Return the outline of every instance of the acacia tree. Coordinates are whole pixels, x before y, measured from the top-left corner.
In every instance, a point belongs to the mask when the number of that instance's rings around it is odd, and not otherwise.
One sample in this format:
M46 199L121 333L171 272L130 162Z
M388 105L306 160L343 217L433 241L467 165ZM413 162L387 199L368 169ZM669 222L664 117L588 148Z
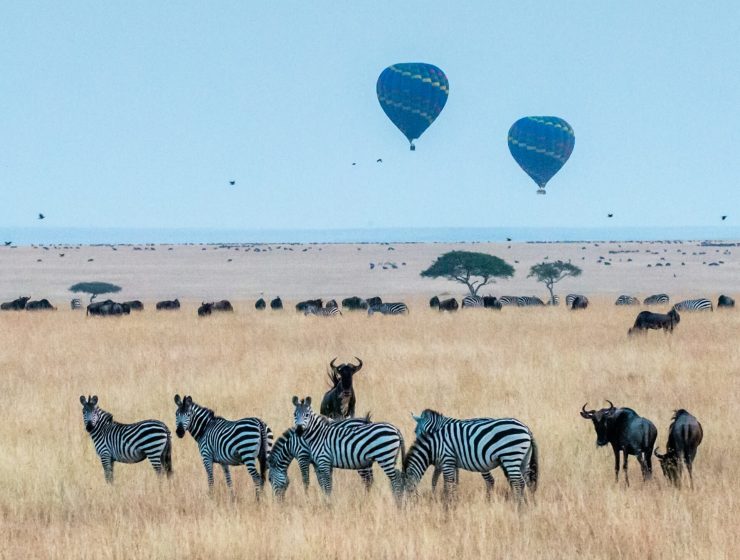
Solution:
M102 282L81 282L71 286L68 290L74 293L85 293L90 295L90 303L99 295L110 293L115 293L121 291L121 287L110 283Z
M442 255L427 269L421 272L421 276L427 278L444 278L465 284L469 290L471 295L477 295L480 288L495 281L496 278L508 278L513 276L514 268L503 260L495 256L482 253L463 251L452 251Z
M559 260L552 262L544 262L531 266L528 277L535 277L538 282L544 283L550 294L550 303L555 305L554 285L567 277L578 277L583 272L580 268L568 262L568 263Z

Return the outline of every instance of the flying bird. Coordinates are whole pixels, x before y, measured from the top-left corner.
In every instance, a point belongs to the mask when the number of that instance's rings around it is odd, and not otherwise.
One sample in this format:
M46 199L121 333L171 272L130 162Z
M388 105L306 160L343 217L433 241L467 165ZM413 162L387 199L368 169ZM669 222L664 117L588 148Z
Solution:
M39 213L38 215L38 219L41 220L45 219L45 215L43 213Z
M229 183L232 186L234 186L236 182L235 180L230 180Z
M376 163L381 163L383 162L382 158L378 158L376 161Z
M726 221L727 215L723 215L721 218L724 222L725 219Z
M505 239L509 242L513 241L512 240L512 238L508 237Z
M12 243L12 241L6 241L4 242L5 246L10 246Z
M609 213L607 214L608 218L612 218L613 217L613 213Z
M352 166L356 166L356 162L352 162Z

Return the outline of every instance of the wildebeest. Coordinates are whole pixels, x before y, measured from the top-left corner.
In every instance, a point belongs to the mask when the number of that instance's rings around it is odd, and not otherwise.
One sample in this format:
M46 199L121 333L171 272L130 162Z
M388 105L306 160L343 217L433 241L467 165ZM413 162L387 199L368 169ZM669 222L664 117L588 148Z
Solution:
M129 310L134 311L143 311L144 307L142 302L138 300L132 300L130 301L125 302L121 305L126 306L128 306Z
M255 305L255 309L259 310L263 310L266 309L266 303L264 299L260 298L256 301Z
M202 302L201 306L198 308L197 312L198 316L204 316L211 315L212 313L213 307L213 303L210 303Z
M323 302L321 298L317 299L300 301L295 307L297 312L301 312L304 313L309 310L309 308L323 308Z
M571 306L571 310L585 309L589 306L589 301L587 297L582 295L577 295L573 300Z
M30 311L49 310L57 310L47 299L40 299L42 300L28 301L26 304L26 310Z
M429 304L430 308L438 308L439 306L440 301L439 297L435 295L429 300Z
M156 304L156 310L175 310L180 309L180 303L178 298L174 300L165 300L161 301Z
M627 331L629 335L639 331L644 331L650 329L662 329L667 332L672 332L674 328L680 321L680 315L675 309L671 309L667 314L654 313L649 311L643 311L639 313L632 328Z
M680 409L675 411L669 430L666 453L661 455L655 448L655 456L659 459L664 476L672 483L680 489L682 469L681 460L685 463L689 476L691 488L693 488L692 466L696 455L697 449L703 438L703 429L698 420L685 409Z
M101 302L94 302L88 305L86 313L87 315L102 316L118 316L129 313L123 305L112 300L109 299Z
M232 304L227 300L220 300L212 303L212 311L229 312L233 312L234 310Z
M368 309L370 307L382 305L382 301L381 297L376 296L374 297L368 298L366 301L368 305Z
M277 297L270 302L270 306L272 310L281 310L283 309L283 305L282 301L280 297Z
M24 310L28 301L30 300L30 297L20 297L10 302L7 302L0 304L0 310L15 310L17 311Z
M723 295L719 295L717 307L720 308L734 308L735 302L733 298L729 296Z
M651 421L638 415L634 410L625 407L615 408L612 402L607 400L609 408L587 411L584 404L580 413L583 418L592 420L597 436L597 446L604 446L610 443L614 452L615 464L615 479L618 483L619 467L619 452L623 452L623 469L627 485L629 485L627 467L628 455L635 455L641 467L643 480L649 479L652 474L652 457L653 449L657 435L657 430Z
M351 364L342 364L335 366L336 356L330 363L329 379L332 384L332 388L324 394L320 408L320 413L325 416L337 419L354 417L355 411L356 398L352 382L353 375L360 371L363 365L362 360L356 357L357 365Z
M484 308L501 310L503 306L499 300L494 296L483 296L483 302Z
M367 302L363 299L356 296L343 299L341 303L343 308L350 311L361 310L366 310L368 306Z
M458 310L459 306L458 301L454 298L450 298L445 300L440 301L438 307L439 311L444 311L453 312Z

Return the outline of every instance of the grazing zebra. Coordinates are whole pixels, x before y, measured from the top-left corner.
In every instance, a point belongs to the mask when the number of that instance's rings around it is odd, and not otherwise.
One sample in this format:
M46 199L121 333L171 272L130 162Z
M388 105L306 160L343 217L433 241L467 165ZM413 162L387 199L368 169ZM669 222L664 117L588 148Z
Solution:
M529 428L515 418L493 419L482 418L449 423L433 431L419 433L404 462L406 489L413 492L431 463L441 469L445 484L445 497L455 491L459 468L475 472L485 473L499 466L503 469L513 492L520 502L524 497L525 484L533 493L536 488L538 466L537 447Z
M551 298L548 299L547 304L549 306L558 306L560 302L560 299L558 295L554 294Z
M403 464L405 453L404 439L399 429L390 424L369 422L360 424L345 421L333 421L314 412L311 407L311 397L300 400L295 395L292 400L295 410L294 417L296 434L304 440L309 449L310 458L315 467L318 480L325 495L330 496L332 489L332 472L334 468L358 470L371 468L373 463L377 462L389 479L395 497L399 501L403 489L402 474L395 468L399 453Z
M332 301L327 302L326 306L322 308L322 307L311 306L307 307L303 314L306 316L311 315L315 316L324 317L328 317L343 316L335 300L330 300Z
M164 423L157 420L146 420L130 424L114 422L112 414L98 407L98 396L87 397L80 396L85 427L93 441L96 452L102 463L106 482L112 483L114 462L135 463L148 459L157 474L165 474L169 477L172 473L171 446L170 432Z
M462 308L484 308L484 302L483 297L476 295L466 295L462 300Z
M700 299L686 300L676 303L672 308L677 311L707 311L705 310L713 311L713 305L711 301L707 299L703 298L698 298Z
M516 296L503 296L498 299L502 306L516 306L519 304L517 303L518 297Z
M643 305L652 305L669 304L669 295L662 293L660 294L655 294L648 297L643 300Z
M571 308L574 300L579 297L584 298L587 300L587 298L581 294L574 294L572 293L567 295L565 300L566 304L566 307Z
M377 305L369 306L368 311L369 317L375 313L380 313L384 315L399 315L408 314L409 312L408 308L405 303L399 302L394 303L384 303Z
M231 489L232 483L229 466L245 465L255 484L257 497L259 498L264 484L267 462L273 442L272 430L260 419L252 417L231 421L215 415L214 411L195 403L189 395L182 399L176 394L174 400L177 406L176 415L176 434L181 439L188 430L198 444L200 454L207 474L209 493L213 488L213 464L216 463L222 466L227 485ZM257 471L255 461L259 461L260 472Z
M307 492L309 484L309 468L311 461L309 449L303 438L297 435L295 428L290 428L275 440L268 461L269 468L268 473L268 478L276 498L282 501L290 483L287 472L291 462L296 459L299 465L304 488ZM358 472L365 486L368 491L373 483L372 467L358 470ZM361 419L350 418L342 421L348 423L365 424L369 423L369 415Z
M70 302L71 311L72 310L76 310L81 309L81 300L78 298L73 298Z
M626 305L640 305L640 300L635 297L627 295L620 295L615 302L615 305L619 306Z
M545 306L544 302L539 298L535 296L521 296L516 298L517 300L516 305L520 307L539 306Z

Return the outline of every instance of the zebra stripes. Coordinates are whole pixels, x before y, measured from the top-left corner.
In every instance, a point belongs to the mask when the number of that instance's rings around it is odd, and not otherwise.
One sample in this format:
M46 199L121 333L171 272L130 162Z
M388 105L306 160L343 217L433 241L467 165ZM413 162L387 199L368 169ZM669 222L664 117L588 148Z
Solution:
M181 438L189 431L198 444L200 454L207 474L209 491L213 489L213 464L216 463L222 466L227 485L231 489L232 483L229 466L245 465L255 484L257 497L260 497L264 482L268 459L273 441L271 429L261 420L255 417L231 421L215 415L214 411L195 403L189 395L182 399L176 394L174 400L177 406L176 415L176 435ZM259 461L260 473L256 467L256 461Z
M327 303L326 307L321 308L314 306L309 306L304 312L304 316L310 316L308 315L323 317L330 317L343 316L337 304L332 299L332 302Z
M409 310L405 303L399 302L394 303L383 303L379 305L373 305L368 307L368 315L371 316L375 313L380 313L383 315L401 315L408 314Z
M581 294L574 294L572 293L567 295L565 301L566 305L568 308L572 307L573 302L576 298L580 297L584 298L586 297Z
M711 301L705 298L700 298L698 299L686 300L676 303L673 307L674 310L679 311L713 311L713 305Z
M484 302L483 297L476 295L466 295L462 300L462 308L484 308Z
M81 300L78 298L73 298L70 302L71 311L72 310L76 310L81 309Z
M459 467L469 471L485 473L501 465L517 500L523 500L525 484L533 493L536 488L538 468L537 446L528 427L516 419L499 419L480 418L471 420L438 422L442 426L427 433L426 424L422 432L417 425L417 437L404 462L406 489L413 492L430 465L441 468L445 484L445 496L455 492ZM438 418L443 416L435 413Z
M171 447L171 438L169 430L164 423L157 420L146 420L130 424L114 422L112 414L98 407L98 396L87 397L80 396L85 427L93 441L96 452L102 463L106 482L112 483L114 462L135 463L148 459L157 474L170 476L172 472Z
M635 297L627 295L620 295L615 302L615 305L619 306L624 305L640 305L640 300Z
M520 307L539 306L544 306L545 304L541 299L535 296L502 296L499 300L500 303L505 306L516 306Z
M643 305L650 305L669 304L669 295L662 293L660 294L655 294L648 297L643 300Z
M400 453L402 463L405 452L403 436L399 430L391 424L370 422L359 424L342 421L334 422L324 416L318 415L311 409L311 397L300 400L295 395L292 400L295 410L294 417L296 434L302 437L309 449L310 458L315 467L320 486L327 497L332 492L332 472L334 468L358 470L371 468L376 461L389 479L394 494L399 500L402 490L402 475L396 468L396 462Z

